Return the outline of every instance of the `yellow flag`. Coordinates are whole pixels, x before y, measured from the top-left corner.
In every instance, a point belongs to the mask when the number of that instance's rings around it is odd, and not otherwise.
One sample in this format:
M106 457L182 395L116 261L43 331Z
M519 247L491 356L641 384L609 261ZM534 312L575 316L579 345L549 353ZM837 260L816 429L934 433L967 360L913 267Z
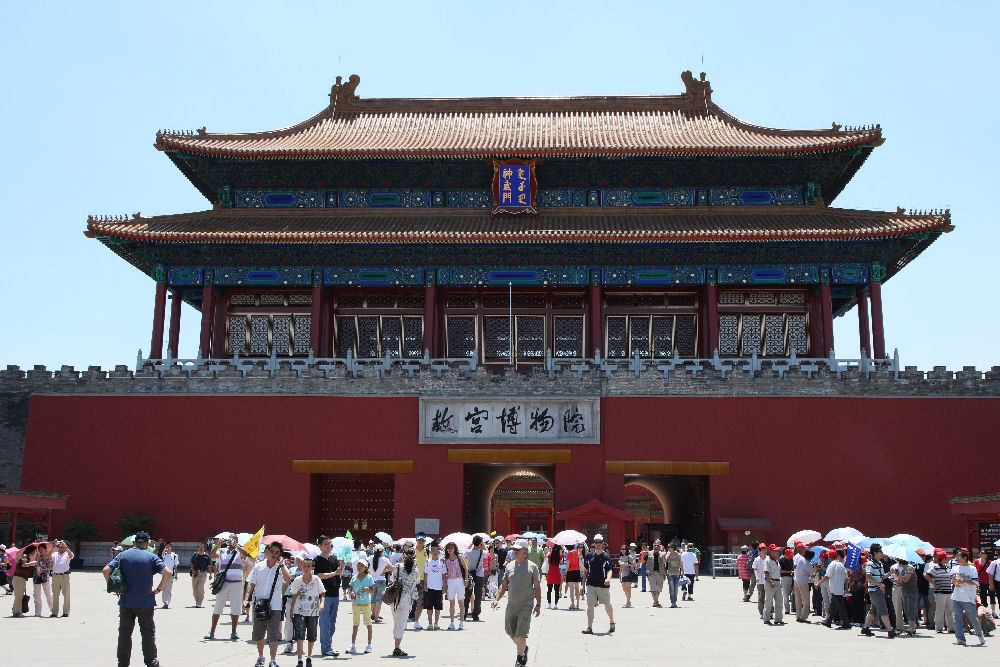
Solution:
M251 557L256 559L258 555L261 542L265 527L263 526L243 545L242 545Z

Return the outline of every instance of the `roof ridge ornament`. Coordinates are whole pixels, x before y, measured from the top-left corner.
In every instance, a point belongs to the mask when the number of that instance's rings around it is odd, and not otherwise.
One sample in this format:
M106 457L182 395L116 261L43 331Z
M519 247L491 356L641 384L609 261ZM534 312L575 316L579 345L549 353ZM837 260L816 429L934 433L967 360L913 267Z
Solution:
M682 110L699 115L708 113L711 102L711 95L712 91L709 80L707 81L705 72L700 72L700 79L696 80L693 75L691 70L687 70L681 73L681 78L685 86L686 90L683 96Z
M338 75L330 93L330 105L336 113L337 109L344 110L348 109L361 99L360 97L354 94L356 89L360 82L360 77L356 74L351 74L346 83L342 82L342 77Z

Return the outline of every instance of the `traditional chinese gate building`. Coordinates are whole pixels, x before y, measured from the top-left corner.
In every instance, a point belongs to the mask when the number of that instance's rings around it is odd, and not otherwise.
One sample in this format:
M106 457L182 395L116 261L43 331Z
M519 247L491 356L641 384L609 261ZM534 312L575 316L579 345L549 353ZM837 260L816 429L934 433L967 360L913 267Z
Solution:
M546 481L552 530L566 524L559 516L595 526L602 507L622 540L635 535L638 520L626 521L626 484L638 484L660 507L645 506L643 524L671 525L688 537L723 546L752 526L772 525L775 538L815 516L758 493L823 488L808 476L774 474L800 450L850 452L876 441L886 455L931 448L936 416L919 399L837 398L837 391L771 390L768 396L689 386L680 398L635 376L635 386L613 395L601 380L697 360L715 377L732 366L803 369L797 359L833 356L833 319L858 305L858 340L837 342L859 358L852 372L893 376L883 326L881 287L952 227L949 213L834 209L831 205L883 138L880 126L795 130L764 128L737 119L715 104L709 82L685 72L680 96L365 100L357 95L358 76L332 86L329 105L309 120L285 129L251 134L161 131L155 144L211 203L206 211L150 217L88 218L86 233L155 281L151 344L134 377L160 377L156 396L55 396L34 398L22 476L68 492L81 511L113 521L98 485L52 474L39 458L53 437L44 418L60 413L89 424L102 416L101 437L133 445L131 456L107 461L101 471L156 465L143 451L150 443L203 454L173 482L184 489L217 489L220 480L275 483L275 508L255 497L204 520L179 507L157 518L176 540L219 531L222 518L244 529L265 520L302 536L318 530L412 534L415 519L439 519L441 532L497 526L494 490L521 470ZM199 311L200 350L190 369L241 378L203 396L169 395L169 379L184 371L176 364L183 301ZM965 403L955 398L948 409L966 438L979 439L997 402ZM919 513L944 535L959 535L945 498L995 490L949 488L933 494L943 506ZM287 369L283 388L249 389L254 367ZM338 384L338 396L304 395L303 374ZM444 376L415 394L404 382L414 373ZM508 511L535 507L526 497L501 499ZM850 492L865 492L870 473L861 470ZM763 468L761 448L773 448L774 469ZM157 427L154 414L184 426L174 430Z

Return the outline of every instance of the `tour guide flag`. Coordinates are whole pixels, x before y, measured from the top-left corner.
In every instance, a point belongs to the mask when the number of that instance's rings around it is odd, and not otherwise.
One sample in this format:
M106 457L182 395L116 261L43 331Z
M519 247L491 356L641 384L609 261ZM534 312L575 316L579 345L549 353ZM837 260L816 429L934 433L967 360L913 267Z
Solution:
M258 555L261 541L266 526L262 526L243 546L243 547L251 557L256 559Z
M846 569L854 571L860 566L861 548L853 544L849 544L846 549L845 565Z

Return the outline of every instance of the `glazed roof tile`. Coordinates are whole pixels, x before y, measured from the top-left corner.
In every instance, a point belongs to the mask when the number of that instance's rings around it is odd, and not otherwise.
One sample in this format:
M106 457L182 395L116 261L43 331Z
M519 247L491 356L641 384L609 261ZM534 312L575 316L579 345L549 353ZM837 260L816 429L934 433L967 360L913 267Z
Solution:
M164 132L157 133L157 148L211 155L253 158L475 157L520 155L543 156L601 155L612 156L710 154L742 155L783 154L838 150L882 141L880 127L874 126L846 130L837 125L821 130L786 130L755 126L729 115L712 102L709 82L682 74L687 91L675 96L567 97L421 99L362 99L352 94L360 79L353 75L350 82L333 86L330 106L312 118L292 127L266 132L235 134Z
M622 211L593 207L546 207L537 218L509 216L492 218L488 210L435 208L393 209L222 209L166 216L121 218L88 218L87 235L166 243L560 243L600 242L613 243L662 242L670 243L784 241L858 240L898 237L930 231L951 231L949 211L911 213L866 211L809 206L741 207L631 207Z

